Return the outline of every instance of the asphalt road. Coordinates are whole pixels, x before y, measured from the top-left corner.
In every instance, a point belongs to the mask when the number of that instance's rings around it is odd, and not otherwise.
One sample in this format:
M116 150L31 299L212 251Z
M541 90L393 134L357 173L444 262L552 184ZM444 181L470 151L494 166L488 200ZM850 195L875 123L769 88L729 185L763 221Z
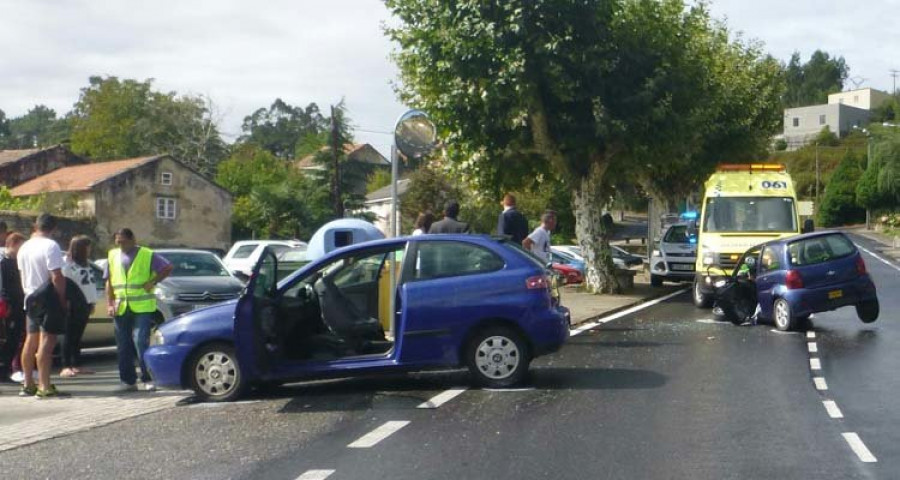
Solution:
M182 478L477 479L510 478L747 479L888 479L900 477L900 413L895 405L900 392L900 328L898 324L900 271L867 256L866 261L879 289L883 315L874 325L861 324L852 308L815 316L811 333L779 334L766 325L737 327L712 321L709 312L695 309L686 294L604 324L572 338L564 350L535 362L528 388L503 391L470 390L442 394L451 387L467 387L463 372L435 373L309 383L286 387L271 394L228 405L189 404L0 454L1 478ZM416 408L431 398L436 408ZM812 369L810 359L819 360L820 369Z

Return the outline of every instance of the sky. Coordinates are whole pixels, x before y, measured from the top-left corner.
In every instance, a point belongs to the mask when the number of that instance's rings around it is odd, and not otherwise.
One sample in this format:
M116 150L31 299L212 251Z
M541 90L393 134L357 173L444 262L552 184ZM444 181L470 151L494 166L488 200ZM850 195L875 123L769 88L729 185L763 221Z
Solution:
M242 119L258 108L268 107L277 97L297 107L316 102L323 111L344 98L355 127L357 141L371 143L383 153L389 152L390 132L397 117L408 108L397 100L392 85L398 81L398 72L389 57L394 45L383 35L382 25L392 18L381 0L155 0L147 3L130 0L0 0L0 107L8 117L18 117L37 104L47 105L61 115L69 111L92 74L142 80L153 78L156 89L184 94L201 94L212 98L224 137L229 142L239 135ZM864 87L891 90L890 69L900 69L900 32L892 20L900 9L900 0L871 0L864 2L821 0L712 0L712 15L726 20L730 29L744 38L762 41L764 50L785 62L798 50L805 61L816 48L844 58L851 67L850 77Z

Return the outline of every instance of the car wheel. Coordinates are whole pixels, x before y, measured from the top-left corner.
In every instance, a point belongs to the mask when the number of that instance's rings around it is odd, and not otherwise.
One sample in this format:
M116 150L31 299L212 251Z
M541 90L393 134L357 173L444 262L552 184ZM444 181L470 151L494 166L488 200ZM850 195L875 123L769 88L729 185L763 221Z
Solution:
M476 383L482 386L492 388L503 388L518 384L524 379L527 373L530 361L530 354L528 346L520 334L511 328L503 326L494 326L482 330L473 336L468 345L466 356L467 366Z
M650 279L651 286L656 287L661 287L663 284L663 278L660 276L651 274Z
M861 321L865 323L871 323L877 320L880 312L880 307L877 299L863 302L856 305L857 314Z
M697 308L707 308L711 307L713 302L712 295L704 294L700 289L700 285L698 281L694 281L693 288L693 299L694 303Z
M192 356L189 366L190 381L191 387L199 398L204 401L221 402L232 401L241 396L246 387L246 382L240 369L233 346L225 344L211 344L205 346Z
M799 319L795 317L792 313L790 305L784 298L779 298L775 300L773 309L774 311L774 323L776 328L781 331L789 331L795 329L797 323Z

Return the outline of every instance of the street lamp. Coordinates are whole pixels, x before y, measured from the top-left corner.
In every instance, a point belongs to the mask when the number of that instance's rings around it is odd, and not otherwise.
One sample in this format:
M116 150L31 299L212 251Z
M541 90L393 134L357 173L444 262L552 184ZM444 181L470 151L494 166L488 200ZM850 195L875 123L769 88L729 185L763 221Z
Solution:
M864 134L867 139L867 146L866 169L868 170L871 164L872 148L872 137L871 132L864 128L857 126L852 127ZM871 230L871 220L870 209L866 206L866 216L865 221L866 231Z
M390 219L391 237L400 236L400 224L397 211L398 201L397 185L399 173L399 152L408 158L419 158L431 152L437 144L436 129L426 113L420 110L413 109L406 112L398 118L394 129L393 142L391 148L391 215Z

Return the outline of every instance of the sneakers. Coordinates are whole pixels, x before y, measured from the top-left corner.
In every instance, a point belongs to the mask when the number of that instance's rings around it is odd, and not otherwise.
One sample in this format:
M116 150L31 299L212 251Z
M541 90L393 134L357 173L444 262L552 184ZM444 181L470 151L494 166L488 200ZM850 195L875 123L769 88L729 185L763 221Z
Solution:
M38 389L37 390L34 396L38 399L57 398L71 396L66 393L60 392L56 389L55 385L51 385L48 389L44 390Z
M24 374L22 371L18 371L13 373L10 377L11 380L17 383L22 383L24 380Z
M21 397L30 397L35 396L38 390L37 386L36 385L30 386L32 387L27 387L23 385L19 393L20 398Z
M143 386L143 390L146 391L151 392L156 391L156 387L154 383L150 382L144 382Z
M114 389L115 394L116 393L122 393L133 392L138 390L137 386L134 384L120 383L120 385Z

